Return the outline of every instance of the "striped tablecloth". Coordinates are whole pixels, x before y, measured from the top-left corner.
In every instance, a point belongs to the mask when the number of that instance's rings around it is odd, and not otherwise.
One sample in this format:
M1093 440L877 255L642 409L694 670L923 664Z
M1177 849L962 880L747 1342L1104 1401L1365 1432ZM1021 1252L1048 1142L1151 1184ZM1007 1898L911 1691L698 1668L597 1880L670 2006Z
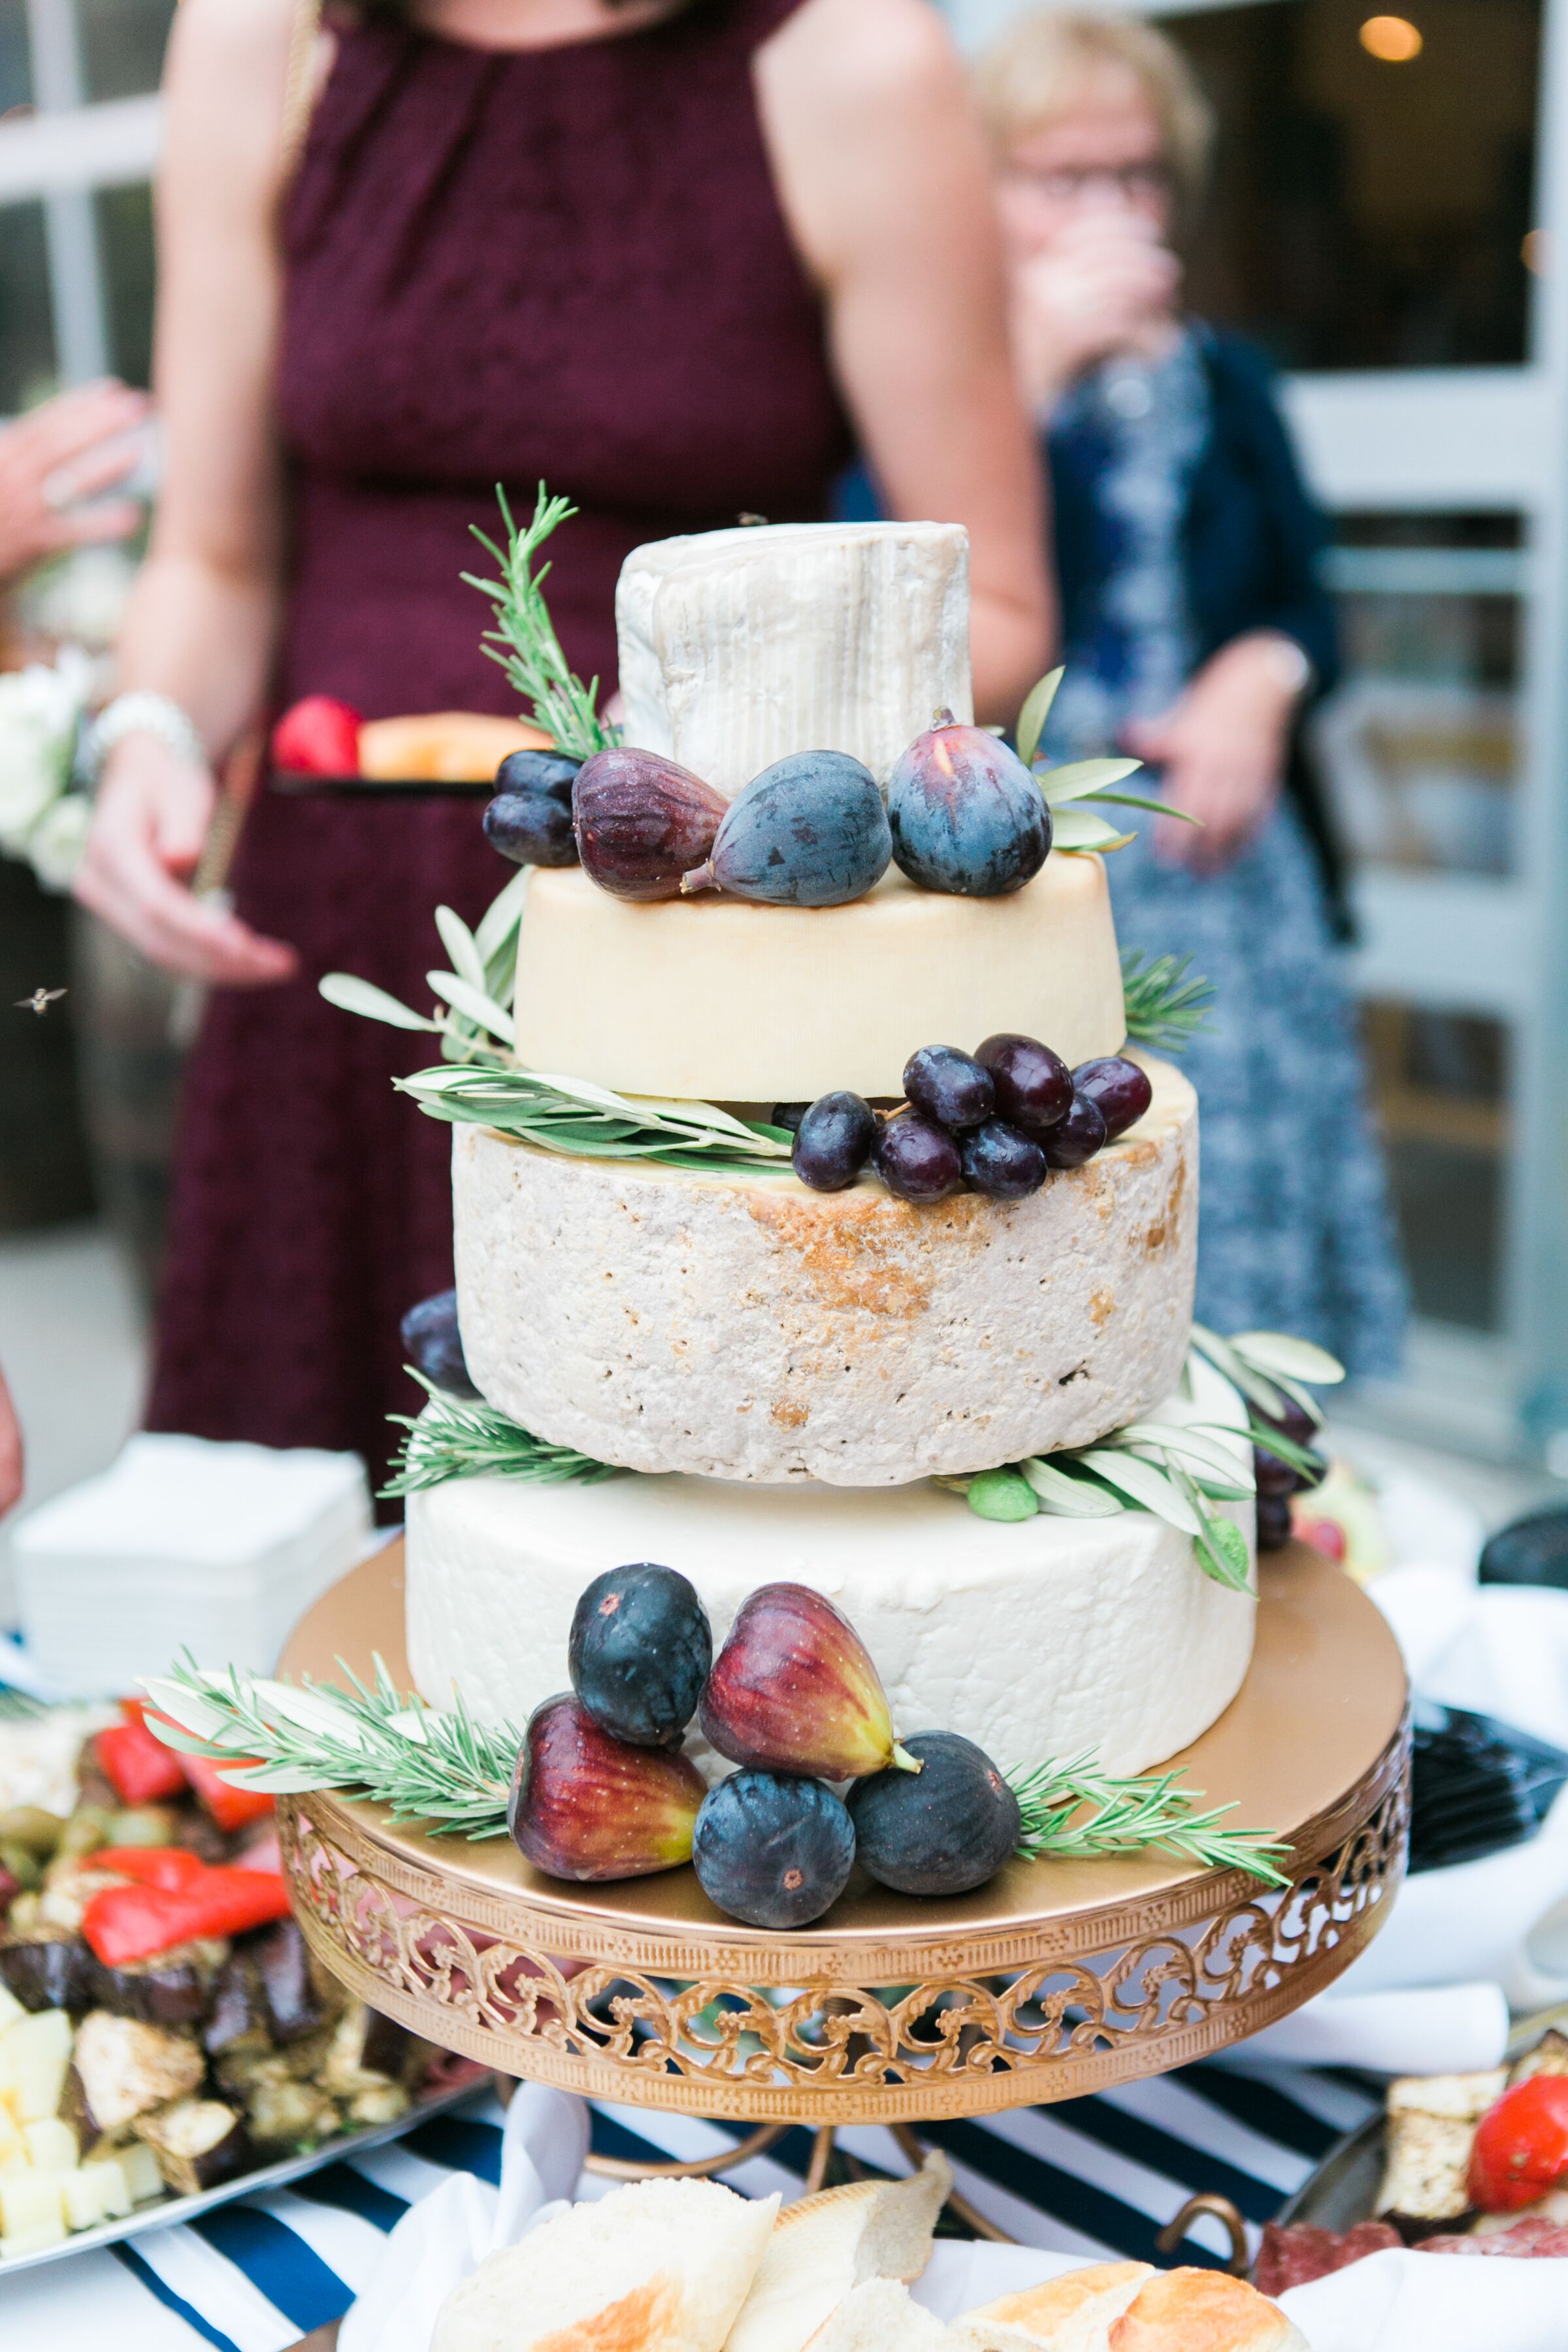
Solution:
M339 2317L375 2268L384 2238L408 2205L458 2168L499 2177L501 2110L488 2093L465 2108L415 2127L403 2140L326 2168L288 2190L235 2202L195 2223L145 2233L131 2242L0 2279L0 2347L16 2352L174 2352L206 2345L224 2352L283 2352L307 2333ZM1095 2259L1111 2252L1158 2262L1154 2236L1194 2190L1230 2197L1256 2231L1344 2133L1373 2111L1375 2097L1352 2076L1279 2068L1260 2077L1202 2064L1086 2099L927 2129L952 2157L963 2193L1015 2240ZM705 2157L747 2128L607 2105L595 2108L592 2138L598 2152L630 2158ZM799 2195L812 2143L803 2129L726 2177L747 2193ZM889 2133L873 2127L843 2132L840 2145L868 2166L896 2175L910 2168ZM1178 2259L1218 2263L1225 2242L1215 2224L1202 2221ZM585 2177L583 2194L604 2193L610 2184Z

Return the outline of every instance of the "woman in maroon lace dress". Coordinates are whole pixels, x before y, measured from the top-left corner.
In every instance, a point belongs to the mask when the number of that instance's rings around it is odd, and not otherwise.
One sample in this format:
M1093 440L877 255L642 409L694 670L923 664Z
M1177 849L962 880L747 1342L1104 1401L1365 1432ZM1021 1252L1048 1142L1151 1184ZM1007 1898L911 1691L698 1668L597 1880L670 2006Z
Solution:
M984 164L944 35L919 0L386 0L328 20L310 59L315 101L299 165L285 182L287 95L303 0L184 0L172 45L163 186L158 386L167 434L166 489L121 649L121 687L164 700L110 754L79 895L149 956L215 985L189 1078L150 1415L153 1426L271 1443L353 1446L384 1464L386 1412L415 1400L399 1370L398 1317L451 1277L447 1135L391 1090L419 1044L328 1009L314 983L339 967L422 1002L438 901L474 921L505 878L467 802L300 802L261 793L246 827L226 914L186 888L214 802L209 766L263 709L321 691L367 714L516 708L478 643L486 608L458 575L475 560L469 524L493 529L498 479L526 506L540 478L582 509L552 544L552 609L572 665L614 688L614 582L634 544L763 512L774 521L819 518L853 438L868 450L892 513L965 522L973 543L976 690L987 716L1010 716L1047 648L1034 457L1010 385Z

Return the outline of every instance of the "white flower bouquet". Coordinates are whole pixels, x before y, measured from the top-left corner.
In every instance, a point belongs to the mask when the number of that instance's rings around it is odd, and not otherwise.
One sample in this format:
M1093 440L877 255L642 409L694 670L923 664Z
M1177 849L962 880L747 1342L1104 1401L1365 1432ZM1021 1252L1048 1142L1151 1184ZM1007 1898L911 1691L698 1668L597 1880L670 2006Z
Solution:
M93 663L79 648L62 647L54 667L38 664L0 675L0 853L29 861L44 887L63 892L70 887L88 829L91 804L86 793L73 790L78 747L93 683Z

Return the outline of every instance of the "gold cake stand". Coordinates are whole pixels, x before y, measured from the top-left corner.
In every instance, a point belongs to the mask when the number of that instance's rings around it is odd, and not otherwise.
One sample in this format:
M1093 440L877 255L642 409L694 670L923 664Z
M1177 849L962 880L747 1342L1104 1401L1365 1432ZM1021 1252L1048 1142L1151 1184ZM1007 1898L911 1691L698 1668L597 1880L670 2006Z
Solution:
M679 2171L725 2169L800 2124L817 2129L812 2186L823 2178L837 2126L910 2124L1069 2098L1188 2063L1278 2021L1336 1979L1376 1933L1405 1869L1408 1793L1408 1721L1403 1662L1382 1615L1349 1579L1310 1549L1296 1545L1263 1562L1256 1654L1243 1691L1215 1726L1174 1762L1210 1802L1237 1800L1237 1822L1289 1836L1289 1892L1269 1894L1238 1872L1204 1873L1173 1859L1010 1864L985 1888L942 1903L905 1898L857 1880L822 1922L792 1935L747 1929L714 1912L689 1870L584 1888L536 1873L507 1841L433 1840L391 1822L385 1809L317 1792L279 1801L285 1866L303 1932L321 1959L356 1993L422 2036L497 2070L605 2100L749 2122L756 2128L725 2155ZM393 1545L340 1582L304 1619L288 1647L283 1670L330 1682L342 1661L365 1675L375 1652L406 1689L401 1546Z

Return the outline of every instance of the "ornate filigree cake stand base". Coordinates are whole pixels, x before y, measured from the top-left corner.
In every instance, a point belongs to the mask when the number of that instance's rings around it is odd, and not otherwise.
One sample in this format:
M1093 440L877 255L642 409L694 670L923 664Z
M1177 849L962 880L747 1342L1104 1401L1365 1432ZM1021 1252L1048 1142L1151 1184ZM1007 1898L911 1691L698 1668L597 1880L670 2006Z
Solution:
M858 1880L822 1922L791 1936L750 1930L714 1913L689 1869L609 1886L576 1887L537 1874L504 1839L474 1845L393 1826L384 1810L317 1792L280 1801L285 1864L303 1932L323 1962L355 1992L421 2035L498 2070L601 2099L752 2123L754 2131L725 2154L683 2170L718 2170L759 2151L794 2125L818 2130L814 2174L821 2179L837 2126L910 2124L1069 2098L1187 2063L1273 2023L1333 1981L1376 1932L1405 1868L1409 1733L1404 1666L1383 1616L1349 1579L1313 1552L1295 1546L1263 1564L1256 1655L1244 1689L1222 1719L1174 1763L1210 1802L1237 1801L1237 1822L1288 1835L1289 1891L1269 1895L1239 1873L1207 1873L1159 1856L1112 1863L1015 1863L977 1893L940 1903L901 1897ZM393 1545L333 1588L296 1630L283 1669L330 1682L340 1660L366 1675L375 1652L405 1688L401 1549Z

